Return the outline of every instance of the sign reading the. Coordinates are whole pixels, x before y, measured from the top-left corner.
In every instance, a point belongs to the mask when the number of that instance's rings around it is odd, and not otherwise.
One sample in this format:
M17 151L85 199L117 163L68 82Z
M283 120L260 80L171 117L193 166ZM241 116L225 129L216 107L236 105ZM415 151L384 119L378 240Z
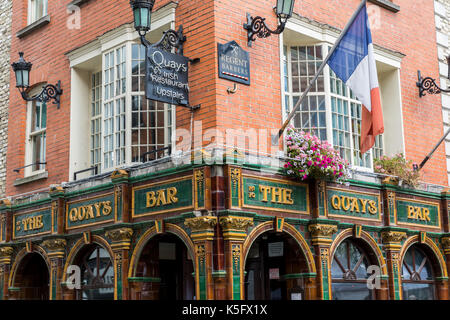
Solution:
M430 202L420 201L415 201L407 199L401 199L397 198L396 205L397 218L396 219L398 225L412 225L427 226L436 228L440 228L440 208L439 204Z
M243 179L243 207L252 208L299 213L309 214L308 199L308 188L306 184L291 182L287 182L282 180L244 176Z
M115 198L114 194L109 194L96 197L86 200L86 199L68 202L66 206L66 229L73 229L87 226L88 225L94 225L114 221L117 208L115 208Z
M146 96L148 99L176 105L189 105L188 65L189 59L181 55L171 53L157 47L150 46L147 51L146 72Z
M192 175L184 178L171 180L133 188L132 211L132 217L138 217L165 212L169 212L182 209L193 208L194 203L193 198L193 189L194 191Z
M372 220L376 220L381 221L380 195L375 194L358 192L344 191L341 189L327 188L327 206L328 216L333 217L347 216L355 219Z
M250 85L250 64L249 53L243 50L234 40L230 42L225 44L218 43L218 57L219 73L219 77L222 78L240 83Z
M33 212L26 213L14 214L13 219L13 238L16 239L34 235L40 235L44 234L51 233L52 227L52 217L51 208Z

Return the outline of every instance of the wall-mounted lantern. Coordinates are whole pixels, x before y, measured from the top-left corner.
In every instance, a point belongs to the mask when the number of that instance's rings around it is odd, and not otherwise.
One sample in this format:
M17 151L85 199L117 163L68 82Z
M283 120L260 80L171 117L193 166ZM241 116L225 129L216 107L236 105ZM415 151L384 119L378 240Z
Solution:
M416 84L419 89L419 97L422 97L426 95L425 92L429 94L439 94L443 92L446 93L450 93L450 89L443 89L438 86L433 78L429 77L422 78L422 76L420 70L418 72L418 81ZM449 68L448 74L448 78L450 81L450 55L448 58L447 56L447 61Z
M248 46L251 47L253 41L255 41L257 36L260 38L266 38L273 34L279 34L283 32L287 21L292 15L294 6L295 0L277 0L277 4L275 10L279 23L275 30L271 30L265 23L265 18L258 16L254 18L247 12L247 23L244 23L244 29L247 30L248 36Z
M23 57L23 52L19 52L20 57L18 62L12 63L12 67L15 73L16 79L16 86L19 90L23 99L26 101L36 101L47 102L53 99L55 101L52 103L56 104L58 109L60 108L60 96L63 91L61 88L61 83L59 80L56 85L49 84L43 87L42 91L38 94L33 97L29 97L26 92L29 87L30 83L30 73L32 66L31 62L26 62Z

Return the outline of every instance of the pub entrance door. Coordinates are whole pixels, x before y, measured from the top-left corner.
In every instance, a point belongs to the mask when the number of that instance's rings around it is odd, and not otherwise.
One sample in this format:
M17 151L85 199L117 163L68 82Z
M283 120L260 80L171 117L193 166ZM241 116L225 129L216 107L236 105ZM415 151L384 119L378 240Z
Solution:
M142 283L140 283L139 294L133 299L152 300L190 300L194 299L195 294L193 262L189 254L186 246L177 236L167 233L165 234L157 235L148 242L141 254L136 272L137 279L142 279Z
M18 299L23 300L49 300L49 270L45 261L41 255L34 252L35 253L30 253L25 256L20 263L17 270L14 283L14 287L19 289Z
M307 269L306 261L300 247L295 240L290 235L281 232L269 231L259 236L253 243L247 255L245 267L245 298L248 300L298 300L303 298L304 294L304 281L299 275Z

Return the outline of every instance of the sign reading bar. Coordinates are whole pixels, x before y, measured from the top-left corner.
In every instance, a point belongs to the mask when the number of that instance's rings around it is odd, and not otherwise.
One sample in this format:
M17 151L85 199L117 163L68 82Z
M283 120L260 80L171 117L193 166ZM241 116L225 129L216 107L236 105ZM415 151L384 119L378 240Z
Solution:
M52 215L51 210L52 209L48 208L43 210L26 213L19 213L13 215L13 238L16 239L34 235L40 235L44 234L51 233L52 227Z
M328 216L335 217L347 216L356 219L381 221L381 206L380 195L376 194L359 192L345 191L341 189L327 188L327 206Z
M434 228L440 228L440 208L439 204L431 202L421 201L415 201L408 199L403 199L397 198L396 205L396 220L398 225L411 225L426 226Z
M250 64L249 53L243 50L234 40L225 44L218 43L218 57L219 73L219 77L222 78L240 83L250 85Z
M308 197L308 188L306 184L292 182L288 182L284 180L243 176L243 186L242 190L243 194L243 207L261 209L267 209L275 211L281 211L297 213L309 214Z
M149 46L147 51L146 76L146 96L148 99L176 105L189 105L188 65L189 59L181 55L171 53L157 47Z
M180 178L133 188L132 209L132 216L137 217L150 215L160 213L170 212L178 210L193 208L194 204L193 194L194 195L193 179L191 175L188 177Z
M66 229L72 229L105 223L114 221L117 211L115 199L113 192L105 195L94 197L93 198L67 202L66 207Z

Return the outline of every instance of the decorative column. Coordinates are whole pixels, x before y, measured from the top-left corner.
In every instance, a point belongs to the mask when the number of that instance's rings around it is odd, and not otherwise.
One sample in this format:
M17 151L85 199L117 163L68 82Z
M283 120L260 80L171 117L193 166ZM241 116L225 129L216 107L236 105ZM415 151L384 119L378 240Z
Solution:
M384 250L386 251L386 259L388 271L389 279L389 296L390 300L402 300L401 279L400 253L401 247L401 241L407 237L406 232L398 230L389 229L381 233L384 246Z
M64 190L62 186L56 185L51 185L49 193L52 200L51 204L52 222L52 227L51 234L64 234Z
M63 298L61 283L63 277L64 259L65 255L66 239L48 239L42 242L42 246L47 250L50 261L50 293L49 300L62 300Z
M253 226L253 218L234 216L225 216L219 218L219 223L222 229L224 244L225 266L227 285L227 300L244 300L244 263L242 255L243 249L243 244L247 236L247 231L248 227Z
M131 190L128 183L129 173L125 170L121 169L114 171L111 175L111 179L114 186L114 197L115 207L117 214L115 217L115 223L119 222L128 223L130 220L130 202L131 204L130 195Z
M8 294L8 281L10 273L11 263L11 259L13 252L13 247L9 247L5 246L7 247L0 247L0 299L3 300L9 299ZM14 297L17 298L19 297Z
M447 274L450 275L450 234L446 233L441 239L441 243L445 256L447 270ZM449 289L450 287L450 278L449 276L448 283Z
M186 219L184 224L191 229L191 237L195 246L195 272L196 294L198 300L214 300L214 285L212 277L213 265L213 248L214 230L217 223L217 217L211 216L201 216L198 217Z
M337 232L337 224L329 224L331 221L319 221L317 220L308 226L309 233L311 233L312 243L314 247L316 264L318 273L317 277L318 289L318 298L321 300L331 300L331 276L330 265L331 267L330 258L330 248L332 241L332 235Z
M104 234L112 241L111 247L114 255L113 259L114 263L114 300L129 300L129 286L128 282L127 273L129 266L129 251L131 244L131 239L133 232L132 228L127 228L123 227L125 228L121 228L108 231Z

